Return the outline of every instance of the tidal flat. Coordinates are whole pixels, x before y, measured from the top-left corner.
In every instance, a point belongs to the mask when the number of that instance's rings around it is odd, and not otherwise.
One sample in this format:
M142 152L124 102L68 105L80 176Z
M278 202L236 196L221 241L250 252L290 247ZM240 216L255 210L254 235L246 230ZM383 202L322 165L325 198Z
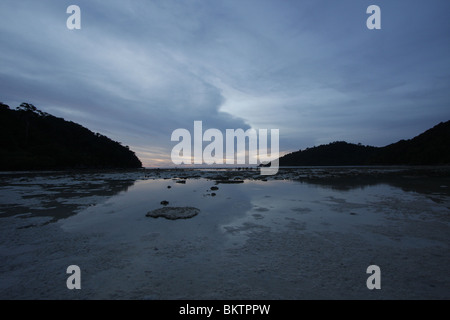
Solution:
M0 299L286 299L450 299L450 167L305 167L300 168L281 168L275 176L261 176L258 169L145 169L133 171L69 172L0 172ZM66 268L75 264L81 269L81 290L68 290ZM381 289L369 290L366 284L369 275L366 271L370 265L380 266Z

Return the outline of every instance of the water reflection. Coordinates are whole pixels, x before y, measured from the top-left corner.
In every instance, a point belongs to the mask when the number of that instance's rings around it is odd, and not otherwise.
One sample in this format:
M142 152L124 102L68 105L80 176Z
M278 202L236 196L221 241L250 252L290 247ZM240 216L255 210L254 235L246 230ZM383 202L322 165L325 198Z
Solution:
M450 207L447 203L450 195L450 179L447 174L440 174L439 172L396 168L281 168L278 175L269 177L261 177L258 170L201 170L197 169L177 170L146 170L142 172L86 173L36 173L0 174L0 217L16 216L27 217L50 217L49 223L67 218L90 206L95 205L128 190L139 180L138 188L132 188L134 203L148 200L148 196L139 191L149 187L155 198L154 203L158 205L163 201L169 201L171 206L178 203L182 206L204 207L205 212L216 212L216 219L220 212L227 211L222 216L230 218L238 212L248 211L253 218L261 220L270 209L263 203L268 200L272 209L302 212L313 210L314 204L310 202L308 207L285 208L293 201L300 201L303 195L308 194L309 199L313 199L320 195L322 202L332 201L325 197L338 198L341 191L341 198L358 197L361 202L368 193L358 191L385 188L384 195L388 193L395 194L395 190L402 190L405 194L397 194L400 198L409 193L422 194L434 202ZM219 186L219 191L211 190L212 185ZM141 195L142 199L136 199L135 194ZM123 203L127 202L126 197L120 199ZM262 193L263 199L255 200ZM188 188L182 188L187 180Z
M354 298L375 298L365 285L367 265L378 264L385 270L384 287L376 298L418 298L427 294L431 297L448 298L448 248L450 244L448 179L444 177L387 177L339 176L337 171L314 170L302 169L263 179L256 173L240 171L147 171L143 173L66 175L57 174L9 177L0 176L0 209L4 218L0 219L1 251L3 255L1 270L8 279L0 296L18 298L73 298L64 285L64 268L73 263L84 267L83 290L77 293L77 298L98 299L136 298L165 299L245 299ZM163 207L166 202L169 207L198 207L199 213L189 219L170 220L145 216L147 212ZM17 230L18 226L29 223L41 213L58 223ZM29 220L11 217L21 207ZM415 279L422 279L419 287L411 281L411 273ZM235 179L241 183L219 183Z
M437 203L444 203L448 201L448 197L450 197L450 178L445 176L441 177L430 176L390 176L380 177L366 176L360 177L341 177L329 179L308 179L307 184L316 185L325 188L338 191L349 191L357 189L362 189L381 185L385 185L397 188L407 193L416 193L425 195L429 199ZM450 205L448 207L450 210Z
M56 222L58 220L67 218L77 213L82 209L100 202L105 199L126 191L135 183L137 176L125 174L111 173L34 173L11 174L5 174L0 176L0 188L1 192L0 199L0 217L19 216L24 218L43 217L48 217L49 219L46 223Z

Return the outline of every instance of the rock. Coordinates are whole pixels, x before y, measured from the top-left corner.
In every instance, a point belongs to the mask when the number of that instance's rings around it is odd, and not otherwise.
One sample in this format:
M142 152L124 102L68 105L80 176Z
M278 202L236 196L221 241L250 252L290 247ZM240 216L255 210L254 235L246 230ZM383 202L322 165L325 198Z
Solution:
M212 192L213 191L217 191L219 188L216 186L212 186L214 187L211 187Z
M177 180L176 183L182 184L186 184L186 181L184 180Z
M169 204L169 202L164 200L165 201L161 201L161 205L164 205L165 206Z
M146 215L148 217L158 218L161 217L171 220L182 219L188 219L193 217L200 213L200 209L193 207L165 207L157 209L148 212Z
M168 189L172 188L170 187L172 186L167 186Z
M211 196L214 196L212 197L216 196L216 193L211 193Z
M216 180L217 185L218 184L222 183L223 184L235 184L244 183L244 181L242 180Z

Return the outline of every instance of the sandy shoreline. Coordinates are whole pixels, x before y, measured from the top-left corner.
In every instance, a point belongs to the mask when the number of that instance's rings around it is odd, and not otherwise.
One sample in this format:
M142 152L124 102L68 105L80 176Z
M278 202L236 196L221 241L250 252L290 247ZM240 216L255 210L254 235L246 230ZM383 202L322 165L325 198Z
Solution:
M450 299L450 278L448 274L450 237L450 188L449 169L445 168L311 168L283 169L275 176L260 176L256 170L143 170L127 172L77 173L0 173L0 299L376 299ZM189 219L170 220L145 216L148 211L160 208L163 200L174 206L199 208L199 214ZM82 290L68 290L66 286L66 267L73 264L79 265L82 272ZM382 290L368 290L366 268L373 264L380 265Z

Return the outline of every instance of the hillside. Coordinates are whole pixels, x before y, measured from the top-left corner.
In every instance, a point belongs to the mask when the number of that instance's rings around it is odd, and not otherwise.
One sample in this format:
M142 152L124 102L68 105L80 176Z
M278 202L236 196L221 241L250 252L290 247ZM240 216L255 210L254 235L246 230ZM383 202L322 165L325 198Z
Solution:
M450 121L442 122L421 134L409 140L402 140L396 143L391 144L380 149L378 153L374 157L370 159L371 163L385 165L437 165L450 164Z
M338 142L333 142L329 144L311 148L309 148L288 154L280 158L280 166L314 166L335 165L339 166L360 164L368 162L370 158L374 155L378 148L347 143L347 142L340 141Z
M41 170L64 169L81 169L94 168L98 169L115 168L142 168L141 162L129 148L100 134L95 133L80 125L51 115L40 111L34 105L23 103L14 110L0 102L0 170Z
M410 140L404 140L382 147L376 147L353 144L345 142L336 142L290 153L280 158L279 166L333 166L356 165L443 165L450 164L450 121L441 123Z

